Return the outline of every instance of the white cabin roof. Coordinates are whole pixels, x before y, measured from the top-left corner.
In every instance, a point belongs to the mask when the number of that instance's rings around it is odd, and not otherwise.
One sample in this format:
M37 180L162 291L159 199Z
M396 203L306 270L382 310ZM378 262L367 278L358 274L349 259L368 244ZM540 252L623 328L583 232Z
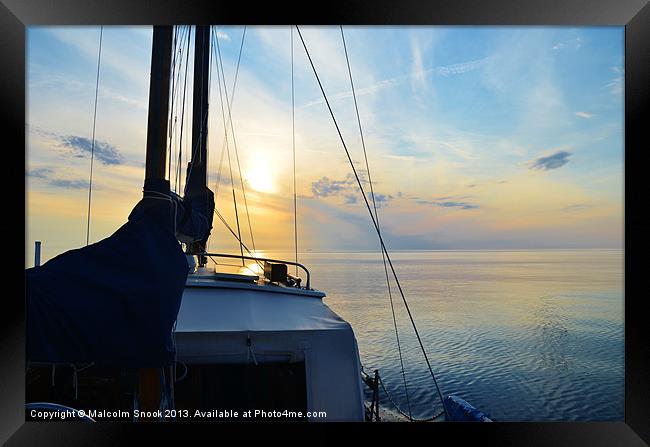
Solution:
M320 330L350 330L349 324L330 309L321 299L326 295L320 291L295 288L272 284L260 284L250 281L223 280L212 277L195 277L191 274L187 282L177 320L176 332L230 332L253 331L297 331Z

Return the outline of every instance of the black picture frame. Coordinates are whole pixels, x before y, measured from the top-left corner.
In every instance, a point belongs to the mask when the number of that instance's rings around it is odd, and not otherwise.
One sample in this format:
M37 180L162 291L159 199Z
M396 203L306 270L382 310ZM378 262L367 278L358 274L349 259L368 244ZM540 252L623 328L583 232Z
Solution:
M625 422L448 424L415 424L343 425L348 430L359 430L369 443L373 437L382 439L388 431L419 432L432 442L441 442L439 436L451 437L464 442L471 439L484 443L486 438L498 445L558 446L563 445L647 445L650 441L650 335L643 304L645 298L645 220L640 212L648 189L644 184L643 152L648 149L648 110L650 102L650 7L647 0L486 0L426 1L352 0L313 4L232 2L199 0L184 3L168 0L146 1L111 0L0 0L0 110L5 160L12 174L20 179L22 174L17 166L24 166L25 160L17 148L25 146L25 27L33 25L254 24L283 24L502 25L625 25L625 418ZM17 199L4 216L19 228L4 232L5 238L13 240L20 247L9 251L17 270L6 271L4 284L17 284L11 292L3 293L0 332L0 441L12 445L43 443L50 445L107 445L135 443L135 437L161 436L168 441L173 433L190 442L223 438L225 431L237 431L242 440L249 440L250 425L174 424L127 424L40 423L24 421L24 363L25 356L24 261L19 254L27 255L18 235L26 230L16 217L26 204L14 186L9 192L7 187L21 182L6 180L5 193ZM318 433L295 437L303 442L342 440L338 434L333 434L330 424L311 424L308 429ZM305 430L305 425L257 424L254 431L265 433L271 430L286 438ZM416 438L408 437L402 442L416 442Z

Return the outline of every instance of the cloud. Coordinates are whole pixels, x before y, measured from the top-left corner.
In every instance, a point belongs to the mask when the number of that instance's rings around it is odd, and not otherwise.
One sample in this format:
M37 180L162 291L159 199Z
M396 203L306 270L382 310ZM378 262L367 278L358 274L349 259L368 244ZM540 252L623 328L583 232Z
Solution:
M124 163L124 158L116 147L106 142L96 140L94 146L94 154L95 158L105 165L120 165ZM81 158L90 155L91 151L93 151L92 142L90 139L79 136L69 135L60 137L61 144L72 151L73 156Z
M467 210L468 209L475 209L479 208L479 206L468 202L454 201L427 200L419 199L415 201L417 204L424 205L437 206L447 208L458 208Z
M31 177L43 179L46 179L50 177L54 172L52 169L48 168L38 168L40 169L35 169L28 172L27 175Z
M82 179L72 179L59 177L53 169L49 168L39 168L31 170L27 174L27 176L39 179L45 182L48 186L63 189L84 189L88 188L88 180Z
M345 205L353 205L361 202L360 190L353 174L349 173L343 180L333 180L327 177L323 177L316 181L312 182L312 191L313 197L343 197ZM392 200L393 196L388 194L374 193L374 197L377 207L385 206L388 202ZM366 175L364 171L358 171L362 185L367 185ZM365 192L369 203L372 203L373 195L369 192Z
M231 40L230 36L225 32L220 30L218 30L217 33L217 38L218 38L226 42L230 42Z
M394 87L400 84L400 79L396 77L397 78L392 78L381 80L365 87L359 88L355 88L355 95L358 97L366 95L373 94L382 90ZM353 97L352 89L327 96L333 100L340 100ZM325 103L324 99L321 98L307 102L298 108L304 108Z
M551 49L556 51L565 48L572 48L576 50L580 49L582 45L582 40L578 35L576 38L570 39L564 40L566 41L556 43Z
M393 197L392 195L379 194L375 193L374 196L375 201L378 206L382 206L382 205L387 203L394 198ZM369 198L372 199L373 194L368 194Z
M623 76L620 76L613 79L607 84L607 87L612 95L621 95L623 92Z
M84 189L88 188L88 180L58 179L49 179L49 185L57 188L66 189Z
M406 74L380 80L362 88L355 88L355 93L357 97L373 94L383 90L394 88L400 86L406 81L410 81L412 88L421 87L426 87L426 77L430 74L435 73L444 77L462 74L483 67L490 59L489 57L445 66L437 66L433 68L425 69L422 60L422 52L416 43L412 48L413 52L413 62L412 71ZM351 90L346 90L327 96L333 101L350 98L354 95ZM307 102L297 107L304 108L326 103L324 99L319 98Z
M358 192L359 190L358 186L356 186L356 180L352 174L347 174L344 180L332 180L327 177L324 177L312 183L312 192L315 197L326 197L340 195L346 192L354 191Z
M575 115L582 118L588 119L594 116L594 114L586 112L578 111L580 112L576 112Z
M489 61L489 57L480 59L444 66L438 66L435 70L439 75L443 76L447 76L461 74L478 69L482 67Z
M383 154L382 157L390 159L398 160L403 161L413 161L417 159L417 157L413 155L405 155L387 154Z
M422 88L426 88L426 76L427 70L424 69L423 52L419 40L414 37L416 36L411 36L411 48L412 66L411 85L414 92L418 87Z
M54 144L64 148L71 155L76 158L85 158L90 155L92 148L92 140L87 138L75 135L62 135L58 133L46 130L37 126L28 124L27 127L29 133L44 139L50 144ZM127 160L125 156L113 145L107 142L96 139L94 147L94 157L104 165L126 165L128 164L139 167L144 167L144 163Z
M566 151L559 151L551 155L540 157L533 161L529 163L529 169L546 171L560 168L569 162L569 158L572 154Z
M574 204L561 208L560 211L565 212L575 212L580 211L594 207L592 206L594 205L579 203L575 204Z
M345 204L346 204L350 205L358 203L358 197L355 195L350 194L346 194L345 196L344 194Z

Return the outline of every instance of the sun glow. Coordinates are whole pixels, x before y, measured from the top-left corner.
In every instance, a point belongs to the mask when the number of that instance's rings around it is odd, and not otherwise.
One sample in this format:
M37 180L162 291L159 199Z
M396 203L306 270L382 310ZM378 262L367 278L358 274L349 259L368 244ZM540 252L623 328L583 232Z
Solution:
M250 274L258 275L260 276L264 274L264 272L263 268L259 264L255 262L251 262L244 267L241 267L238 272L241 274L251 275Z
M250 163L247 171L246 180L254 190L267 193L274 192L276 189L275 177L273 171L273 166L269 161L265 153L257 151Z

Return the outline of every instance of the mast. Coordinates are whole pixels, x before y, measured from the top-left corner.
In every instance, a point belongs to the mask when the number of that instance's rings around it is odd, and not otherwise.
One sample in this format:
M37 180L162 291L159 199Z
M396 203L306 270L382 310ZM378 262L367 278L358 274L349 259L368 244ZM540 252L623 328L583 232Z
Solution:
M153 34L148 117L145 175L145 189L147 186L147 182L153 180L165 180L166 166L166 149L167 135L172 44L173 26L153 26ZM159 379L160 371L156 368L140 368L138 372L138 392L140 408L145 411L154 411L160 407L161 386ZM153 418L141 418L145 420L153 420Z
M192 175L196 181L196 185L199 191L203 192L203 188L207 185L207 172L206 168L207 152L208 97L210 33L210 26L197 26L195 37L194 77L193 92L193 115L192 138L192 157L191 161L194 165Z
M208 114L209 68L210 32L210 26L196 26L195 38L193 98L191 160L188 165L188 174L186 192L185 196L190 199L205 197L207 186L207 148ZM187 253L200 253L205 251L206 240L194 242L188 246ZM207 259L203 256L199 256L199 266L205 266Z
M154 26L153 33L148 119L146 155L145 181L149 179L165 179L166 165L166 150L168 117L172 43L172 26Z

